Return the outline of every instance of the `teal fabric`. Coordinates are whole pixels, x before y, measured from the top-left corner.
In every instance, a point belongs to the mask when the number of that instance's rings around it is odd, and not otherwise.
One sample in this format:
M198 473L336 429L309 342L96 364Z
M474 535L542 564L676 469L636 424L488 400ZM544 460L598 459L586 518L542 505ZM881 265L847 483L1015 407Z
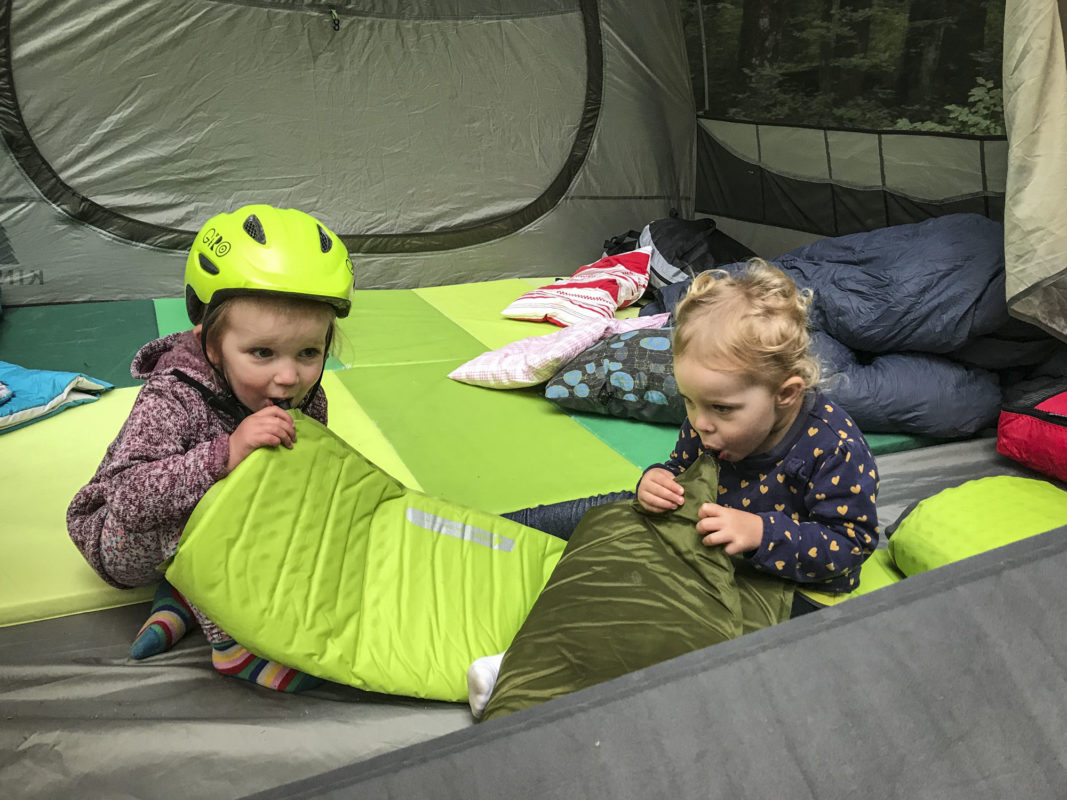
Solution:
M157 321L152 300L132 301L91 302L49 306L19 306L6 309L0 325L0 359L26 368L87 374L117 387L139 386L141 382L130 376L130 364L140 347L157 337Z

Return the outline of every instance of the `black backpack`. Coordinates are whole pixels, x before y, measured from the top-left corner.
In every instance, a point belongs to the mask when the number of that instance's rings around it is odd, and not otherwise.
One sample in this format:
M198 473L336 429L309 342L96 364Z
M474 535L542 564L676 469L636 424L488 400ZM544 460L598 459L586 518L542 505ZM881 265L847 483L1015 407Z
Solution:
M753 251L720 231L713 218L683 219L673 213L668 217L653 221L640 232L632 230L606 240L604 244L604 255L616 255L646 246L653 246L653 251L650 266L650 286L656 288L684 281L699 273L722 265L743 261L756 255Z

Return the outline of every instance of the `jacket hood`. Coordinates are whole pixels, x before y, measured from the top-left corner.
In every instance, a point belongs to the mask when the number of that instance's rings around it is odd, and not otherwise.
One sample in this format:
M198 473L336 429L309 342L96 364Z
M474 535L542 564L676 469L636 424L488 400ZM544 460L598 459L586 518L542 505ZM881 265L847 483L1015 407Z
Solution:
M136 353L131 366L131 376L141 380L146 380L154 374L166 373L178 369L190 377L215 390L219 388L216 376L202 353L199 341L194 335L191 329L157 339L146 344Z

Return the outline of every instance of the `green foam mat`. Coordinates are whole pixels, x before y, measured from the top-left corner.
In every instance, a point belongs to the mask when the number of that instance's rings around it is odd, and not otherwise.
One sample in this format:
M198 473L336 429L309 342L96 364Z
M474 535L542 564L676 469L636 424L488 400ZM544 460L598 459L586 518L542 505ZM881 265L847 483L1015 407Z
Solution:
M323 375L322 386L328 398L328 427L371 462L408 487L421 490L422 486L400 458L394 447L382 435L377 425L355 399L338 377L339 373L331 371Z
M340 359L347 367L403 364L472 358L484 350L483 346L467 332L449 320L412 290L364 290L355 293L349 317L338 321L341 337Z
M864 594L891 585L904 579L905 575L897 568L888 550L884 547L876 550L864 564L861 574L859 591Z
M543 283L517 279L466 284L415 289L414 293L480 342L484 349L497 349L509 343L527 337L544 335L560 330L557 326L547 323L536 323L505 318L498 313L521 295Z
M555 325L506 320L498 312L526 290L549 281L534 278L407 290L357 291L351 316L340 322L342 360L352 367L328 372L322 382L330 402L330 428L381 468L406 485L453 502L495 512L634 487L644 467L668 457L678 428L594 415L568 415L543 398L541 387L505 391L474 387L447 379L448 372L471 358L519 338L556 332ZM125 591L108 588L86 564L67 536L64 513L75 492L89 479L126 416L137 391L128 369L134 353L148 340L190 327L181 298L6 309L0 328L0 358L26 367L83 372L125 388L3 436L5 458L0 463L0 504L6 516L0 531L0 626L144 601L152 589ZM877 434L868 437L876 454L932 444L923 437ZM331 358L331 369L343 364Z
M187 329L191 327L187 313L184 299L178 298L166 298L153 300L156 317L158 338Z
M458 361L354 368L335 373L379 427L427 493L455 502L498 513L540 503L548 503L612 490L634 484L641 470L544 400L538 393L520 390L496 391L447 380L446 374L462 362Z
M86 374L119 387L140 385L130 374L130 364L138 349L146 342L156 337L157 323L153 301L142 300L5 308L0 325L0 359L28 369L51 370Z
M896 566L888 550L884 547L878 549L864 562L860 575L860 586L852 592L842 595L834 595L816 591L809 586L800 585L796 588L799 593L820 606L836 605L854 597L865 595L877 590L894 584L905 579L905 575Z
M105 393L98 401L73 408L42 422L3 435L4 458L0 460L0 504L5 518L0 532L0 626L135 603L151 597L152 587L124 591L106 585L89 566L67 536L65 512L74 494L92 477L106 448L123 423L138 391L131 387Z
M652 464L666 462L677 441L680 426L656 424L592 414L575 413L569 414L573 419L597 437L643 470ZM633 490L633 485L618 488Z

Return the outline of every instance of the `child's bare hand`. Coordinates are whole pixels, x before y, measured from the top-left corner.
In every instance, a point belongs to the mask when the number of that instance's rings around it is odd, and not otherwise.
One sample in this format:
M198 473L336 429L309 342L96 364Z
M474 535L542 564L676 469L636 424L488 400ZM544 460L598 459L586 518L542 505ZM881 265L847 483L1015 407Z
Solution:
M296 439L295 423L290 415L276 406L269 406L258 411L244 419L230 436L228 468L231 471L253 451L261 447L269 447L281 445L291 449Z
M761 545L763 536L763 519L758 515L737 509L728 508L714 503L705 503L699 508L696 530L703 535L702 543L707 546L724 545L726 554L732 555L755 549Z
M640 504L648 511L659 512L674 510L680 507L684 501L684 494L682 486L678 484L672 472L662 468L655 468L647 471L642 478L638 487L637 498Z

